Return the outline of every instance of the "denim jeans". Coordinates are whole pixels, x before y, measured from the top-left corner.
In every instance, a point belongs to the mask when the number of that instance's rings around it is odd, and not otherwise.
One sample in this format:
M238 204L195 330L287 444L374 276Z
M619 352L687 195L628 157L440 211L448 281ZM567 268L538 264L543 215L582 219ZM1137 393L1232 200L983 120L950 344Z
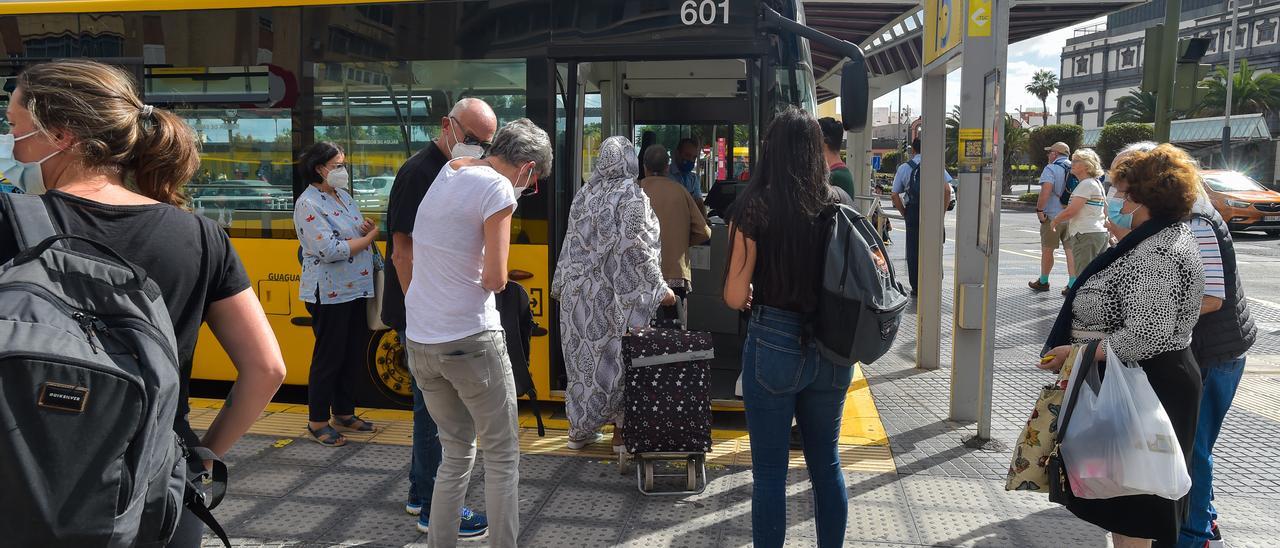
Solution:
M1226 414L1230 407L1245 368L1245 357L1235 359L1214 364L1204 364L1201 369L1203 387L1190 473L1193 483L1189 496L1189 516L1182 524L1178 543L1180 547L1201 548L1211 537L1212 522L1218 518L1212 503L1213 458L1212 451Z
M743 395L750 440L753 469L752 524L754 545L763 548L783 546L786 528L786 487L789 457L789 436L794 416L803 439L803 451L814 495L817 536L820 547L837 547L843 544L847 520L847 493L839 459L838 444L844 400L853 375L853 367L838 365L820 356L815 343L804 335L804 319L800 314L758 305L753 311L743 351Z

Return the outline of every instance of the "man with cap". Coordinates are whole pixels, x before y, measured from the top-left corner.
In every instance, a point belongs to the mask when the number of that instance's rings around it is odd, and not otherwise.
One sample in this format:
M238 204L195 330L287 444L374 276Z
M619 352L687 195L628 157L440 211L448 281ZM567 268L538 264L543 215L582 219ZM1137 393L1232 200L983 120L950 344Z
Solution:
M1064 250L1069 272L1074 272L1074 266L1070 248L1065 245L1066 235L1066 226L1053 227L1052 220L1062 211L1061 196L1065 189L1071 171L1070 148L1066 143L1057 142L1043 149L1048 152L1048 163L1043 170L1040 178L1041 188L1036 210L1042 250L1040 278L1029 282L1029 287L1038 292L1048 291L1050 287L1049 276L1053 268L1055 251L1061 246Z

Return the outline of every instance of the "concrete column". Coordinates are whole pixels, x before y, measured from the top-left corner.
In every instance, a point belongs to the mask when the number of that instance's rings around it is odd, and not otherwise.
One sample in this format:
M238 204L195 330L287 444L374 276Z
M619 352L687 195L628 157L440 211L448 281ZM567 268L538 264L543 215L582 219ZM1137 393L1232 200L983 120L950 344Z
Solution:
M960 173L957 201L957 228L955 238L955 286L956 304L953 319L952 376L949 418L954 421L977 422L978 434L973 441L982 446L990 440L999 253L1000 201L1003 170L1004 97L1008 92L1009 85L1006 72L1009 0L992 0L991 36L966 36L961 88L961 128L994 128L999 136L991 156L993 161L978 172ZM987 230L989 241L985 250L980 244L980 227ZM999 93L989 96L992 80L998 82Z
M926 369L935 369L941 366L940 344L941 340L941 297L944 217L945 211L944 177L946 97L946 67L939 67L924 76L922 115L922 155L921 172L918 274L917 303L917 366Z
M862 132L847 132L846 137L846 164L853 178L855 194L854 198L860 213L868 215L870 211L870 201L858 199L859 196L872 196L870 179L872 175L871 164L872 126L869 122ZM868 113L867 120L871 120L872 99L868 99L867 109Z

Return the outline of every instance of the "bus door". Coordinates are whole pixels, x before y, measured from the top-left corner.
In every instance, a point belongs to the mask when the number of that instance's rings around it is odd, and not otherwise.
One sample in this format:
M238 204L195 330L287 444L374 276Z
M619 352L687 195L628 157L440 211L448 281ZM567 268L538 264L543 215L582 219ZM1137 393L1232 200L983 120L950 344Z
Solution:
M565 223L572 193L588 178L594 166L601 141L612 135L627 136L639 148L649 144L662 144L674 157L681 140L691 139L697 147L695 166L701 193L711 208L707 209L713 235L710 242L691 248L692 278L688 296L686 323L689 329L713 333L716 348L712 395L718 409L741 409L741 402L736 398L745 328L744 317L724 304L721 297L723 269L727 255L727 228L722 211L745 183L759 110L753 107L755 94L749 76L755 61L748 59L663 59L569 63L571 77L564 98L577 107L566 130L568 153L573 163L574 182L557 202L563 205L556 216ZM553 377L563 378L563 361L554 360Z

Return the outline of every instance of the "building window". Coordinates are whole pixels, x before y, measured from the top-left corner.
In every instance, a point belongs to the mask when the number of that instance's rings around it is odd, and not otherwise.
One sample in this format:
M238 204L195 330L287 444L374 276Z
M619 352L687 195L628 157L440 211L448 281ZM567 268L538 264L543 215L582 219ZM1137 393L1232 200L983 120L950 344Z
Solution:
M1075 60L1076 69L1075 70L1076 74L1089 74L1089 57L1080 57Z
M1072 103L1072 101L1068 100L1065 101L1065 106L1067 107L1071 107Z
M1085 106L1082 102L1077 102L1074 107L1073 112L1075 116L1075 121L1076 125L1083 125L1083 117L1085 110Z
M367 19L374 22L388 27L392 26L394 15L393 8L389 6L374 5L370 6L357 6L357 12Z
M1245 40L1247 36L1248 32L1248 26L1241 26L1236 29L1234 36L1235 48L1239 49L1245 46Z
M1276 41L1276 32L1278 24L1275 19L1269 19L1257 23L1256 34L1257 32L1257 41L1259 44L1266 43L1270 43Z
M1094 101L1094 100L1091 96L1087 101L1089 105L1093 105Z
M1135 66L1136 48L1130 47L1120 52L1121 58L1121 66L1122 68Z

